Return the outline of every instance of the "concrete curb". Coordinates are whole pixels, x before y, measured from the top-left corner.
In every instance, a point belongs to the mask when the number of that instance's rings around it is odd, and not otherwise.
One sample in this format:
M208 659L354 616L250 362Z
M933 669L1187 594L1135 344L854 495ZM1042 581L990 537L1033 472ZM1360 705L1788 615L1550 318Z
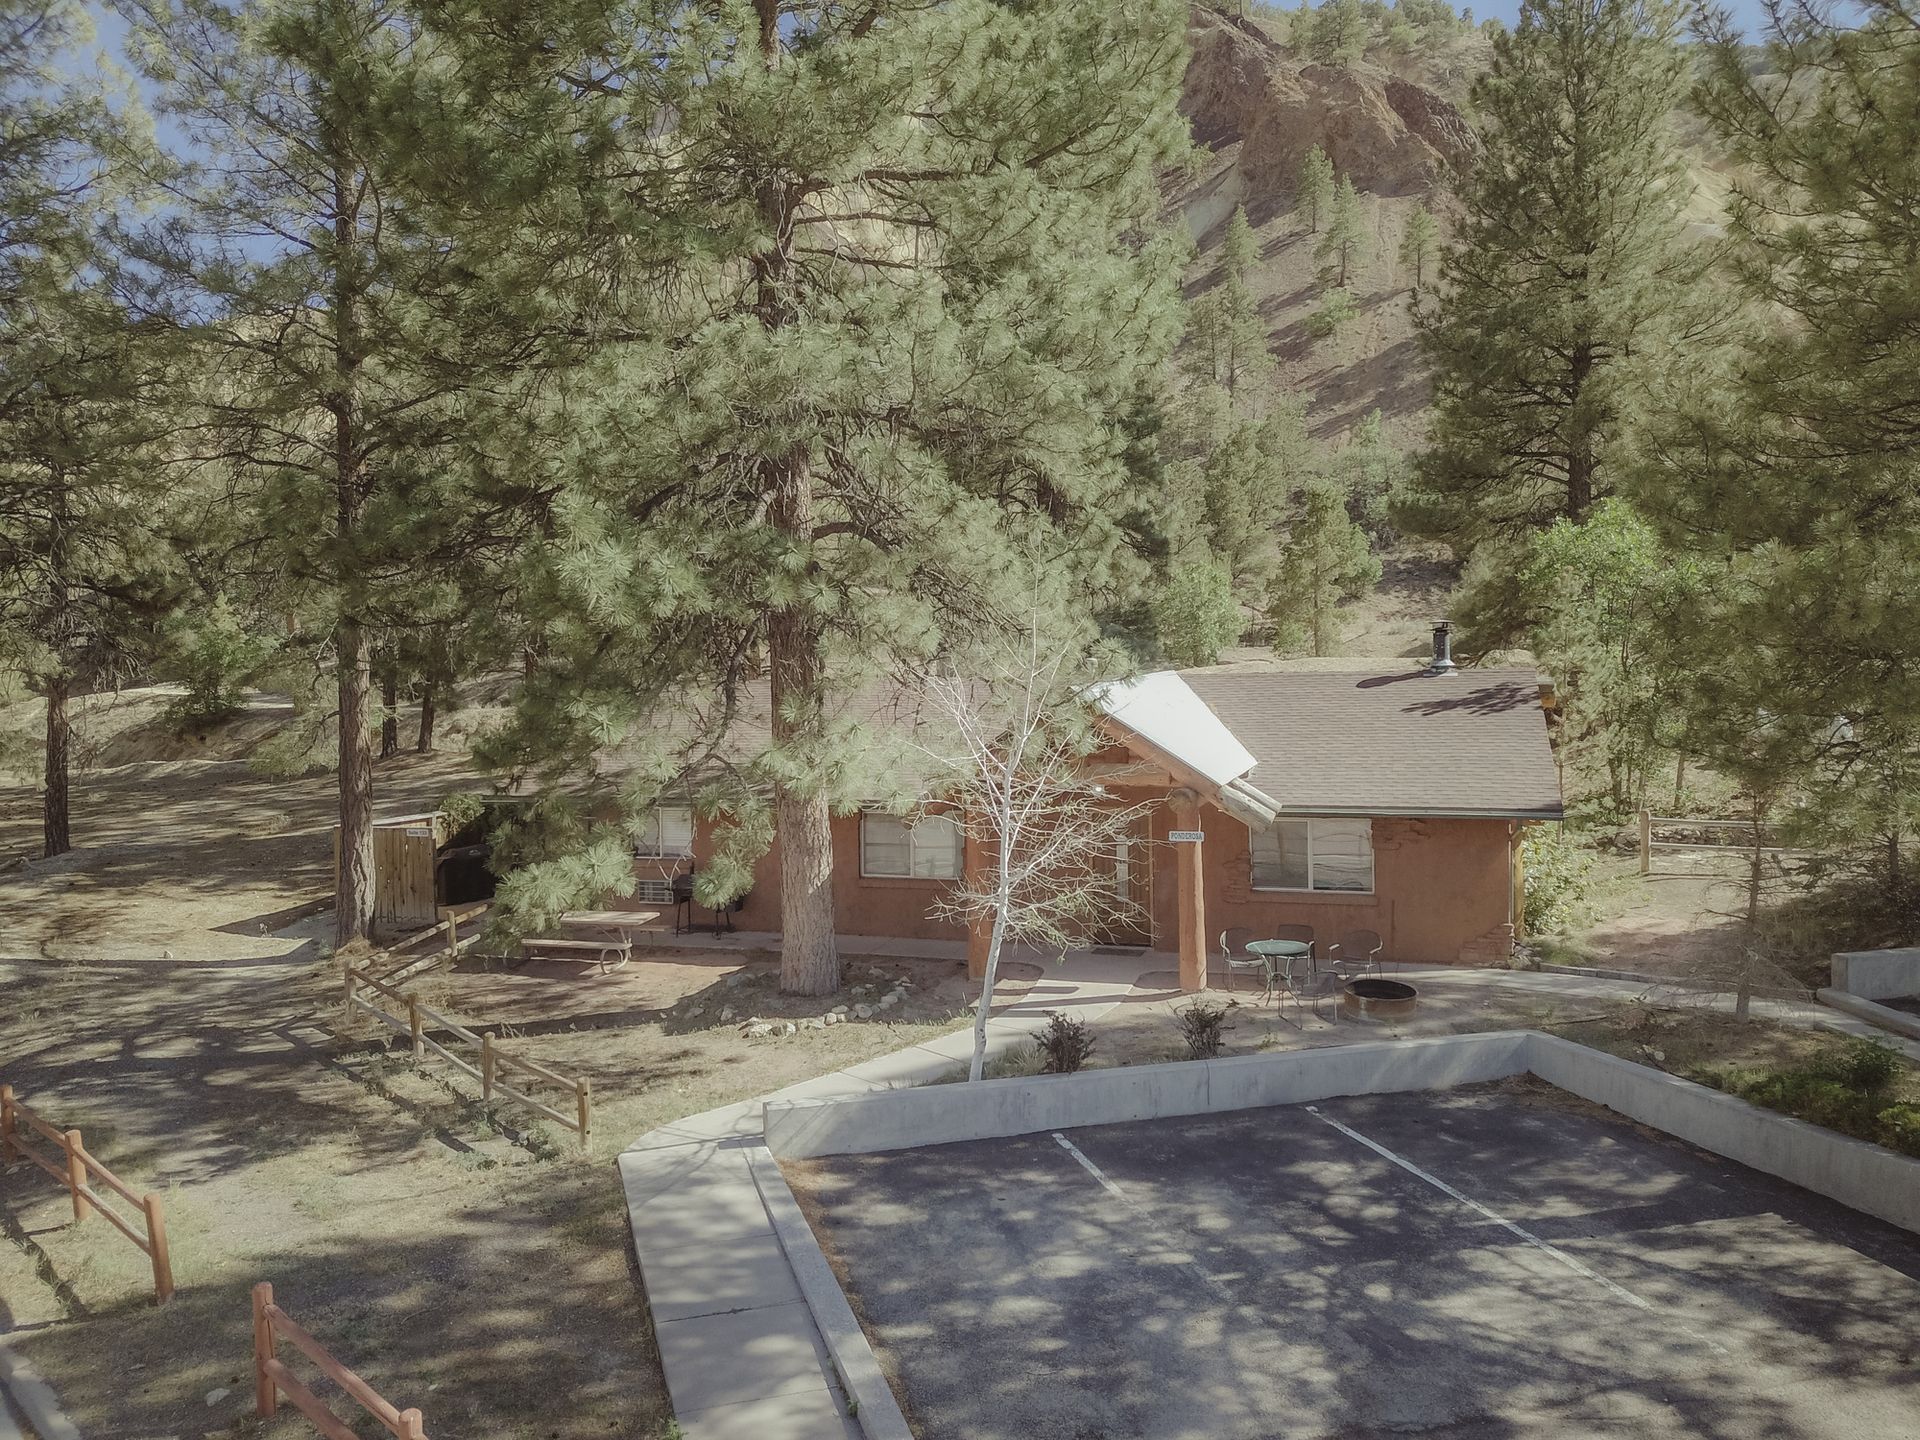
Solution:
M1896 1034L1920 1040L1920 1017L1838 989L1823 988L1816 993L1822 1002Z
M840 1384L852 1402L850 1409L867 1440L913 1440L911 1430L839 1282L777 1163L763 1146L748 1150L749 1165L781 1246L809 1310L829 1350Z
M40 1440L80 1440L80 1433L64 1413L53 1390L28 1363L10 1350L0 1340L0 1391L20 1412ZM0 1411L0 1423L7 1423L4 1411Z

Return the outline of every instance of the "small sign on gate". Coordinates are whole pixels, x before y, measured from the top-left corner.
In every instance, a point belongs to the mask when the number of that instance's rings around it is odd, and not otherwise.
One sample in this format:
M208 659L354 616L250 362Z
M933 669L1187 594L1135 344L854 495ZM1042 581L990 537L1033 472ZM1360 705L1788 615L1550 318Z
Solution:
M1174 830L1169 833L1169 840L1173 843L1201 843L1204 837L1201 830Z

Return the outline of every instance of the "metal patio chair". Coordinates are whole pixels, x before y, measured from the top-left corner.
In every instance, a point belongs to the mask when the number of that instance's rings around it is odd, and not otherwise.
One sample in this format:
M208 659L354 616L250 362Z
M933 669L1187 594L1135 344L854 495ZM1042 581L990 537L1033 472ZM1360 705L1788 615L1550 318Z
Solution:
M1263 1000L1272 998L1274 988L1272 968L1264 958L1248 953L1245 949L1246 944L1257 937L1257 932L1247 927L1232 927L1221 932L1219 940L1222 957L1226 970L1227 988L1230 994L1234 987L1234 975L1240 972L1256 972L1261 976L1263 985Z
M1334 973L1343 981L1379 972L1383 943L1378 933L1370 930L1356 929L1345 933L1340 941L1329 947L1329 957Z
M1312 926L1296 924L1274 926L1270 931L1268 938L1305 943L1308 947L1308 958L1311 964L1317 968L1319 957L1315 931Z

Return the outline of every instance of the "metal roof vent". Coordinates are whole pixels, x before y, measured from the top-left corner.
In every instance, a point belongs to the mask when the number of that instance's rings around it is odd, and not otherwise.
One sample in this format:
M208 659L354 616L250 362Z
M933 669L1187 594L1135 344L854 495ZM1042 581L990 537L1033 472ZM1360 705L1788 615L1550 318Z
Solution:
M1445 619L1435 624L1432 631L1432 658L1424 673L1429 676L1443 676L1455 673L1457 668L1451 652L1451 623Z

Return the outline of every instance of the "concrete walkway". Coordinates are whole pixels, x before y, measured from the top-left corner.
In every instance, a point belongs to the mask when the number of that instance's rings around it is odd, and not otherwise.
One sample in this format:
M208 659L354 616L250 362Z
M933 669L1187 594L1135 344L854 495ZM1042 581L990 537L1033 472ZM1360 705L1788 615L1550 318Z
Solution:
M860 1440L862 1432L847 1403L754 1174L754 1152L764 1155L763 1108L768 1100L833 1097L924 1084L949 1075L971 1055L971 1028L768 1094L672 1122L637 1139L618 1159L634 1241L672 1403L686 1440ZM1174 971L1178 959L1161 951L1113 955L1079 952L1058 963L1038 955L1011 957L1043 967L1042 980L988 1022L989 1059L1030 1039L1054 1009L1091 1021L1113 1010L1144 976ZM1423 1012L1402 1033L1455 1030L1497 1000L1623 1001L1660 987L1652 982L1525 971L1471 970L1390 965L1385 969L1421 984ZM1813 1003L1754 1000L1753 1013L1769 1021L1883 1040L1920 1063L1920 1043L1892 1036L1857 1018ZM940 942L861 942L848 940L847 954L927 953L920 958L960 958L961 947ZM1377 1028L1342 1024L1302 1037L1305 1044L1340 1044L1380 1037ZM742 932L705 940L719 948L759 948L776 940ZM1687 1003L1731 1011L1732 997L1701 995Z
M686 1440L856 1440L863 1432L852 1417L753 1172L753 1151L763 1148L762 1108L768 1100L834 1096L928 1083L951 1073L972 1055L970 1028L763 1096L681 1119L647 1133L622 1153L618 1162L636 1250L673 1408ZM1092 1020L1119 1004L1142 974L1168 968L1171 957L1151 952L1140 956L1076 953L1060 964L1039 956L1008 957L1042 965L1044 974L1023 997L998 1012L987 1025L989 1059L1027 1041L1054 1009Z

